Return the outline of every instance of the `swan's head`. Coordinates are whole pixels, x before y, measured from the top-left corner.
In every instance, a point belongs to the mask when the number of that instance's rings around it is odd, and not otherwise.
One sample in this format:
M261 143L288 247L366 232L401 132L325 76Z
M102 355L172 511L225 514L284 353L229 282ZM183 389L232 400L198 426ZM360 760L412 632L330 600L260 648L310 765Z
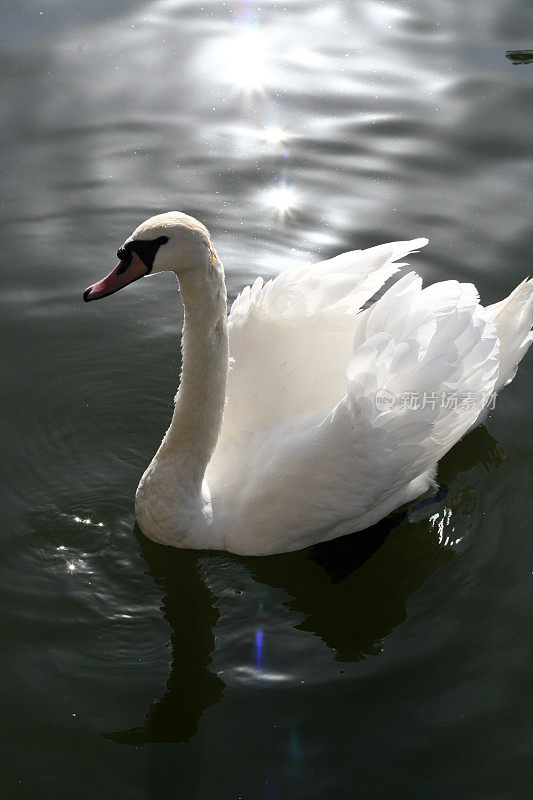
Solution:
M146 275L167 270L175 272L179 275L194 269L198 269L199 264L207 266L214 257L214 252L207 229L201 222L181 212L174 211L157 215L143 222L132 234L117 251L119 262L109 275L85 290L83 298L87 302L107 296Z

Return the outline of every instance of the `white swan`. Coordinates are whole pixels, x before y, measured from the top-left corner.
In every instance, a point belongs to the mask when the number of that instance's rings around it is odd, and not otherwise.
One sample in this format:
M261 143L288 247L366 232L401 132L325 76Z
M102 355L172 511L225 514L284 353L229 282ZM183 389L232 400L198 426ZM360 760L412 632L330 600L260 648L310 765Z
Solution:
M359 310L401 266L397 261L428 242L423 238L346 253L315 265L288 269L266 284L260 278L238 295L227 318L224 272L206 228L192 217L171 211L144 221L118 251L119 263L107 277L84 292L86 302L106 296L146 274L169 270L177 274L185 309L182 344L183 366L171 424L138 486L135 510L141 529L151 539L176 547L225 549L239 554L260 555L290 551L371 526L399 506L419 496L433 483L438 460L480 419L482 403L512 379L530 343L533 318L533 281L523 281L506 300L483 309L474 286L450 280L424 288L415 272L403 276L370 308Z

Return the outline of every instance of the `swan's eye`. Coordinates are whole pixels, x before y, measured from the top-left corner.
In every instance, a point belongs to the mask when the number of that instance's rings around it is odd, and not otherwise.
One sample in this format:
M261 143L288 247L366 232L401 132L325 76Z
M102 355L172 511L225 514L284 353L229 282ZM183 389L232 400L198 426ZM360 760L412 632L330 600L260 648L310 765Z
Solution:
M131 264L134 254L143 262L147 269L146 275L152 270L154 260L160 246L168 242L168 236L162 236L152 240L134 240L128 242L117 250L117 256L121 263L117 269L117 274L121 274L125 272Z
M156 239L150 240L134 240L131 244L131 248L135 253L143 262L147 268L147 273L149 273L152 269L155 257L160 247L168 241L168 236L161 236Z
M125 248L121 248L117 251L117 255L121 262L121 263L117 270L117 274L121 274L125 272L131 263L132 259L132 253L125 250Z

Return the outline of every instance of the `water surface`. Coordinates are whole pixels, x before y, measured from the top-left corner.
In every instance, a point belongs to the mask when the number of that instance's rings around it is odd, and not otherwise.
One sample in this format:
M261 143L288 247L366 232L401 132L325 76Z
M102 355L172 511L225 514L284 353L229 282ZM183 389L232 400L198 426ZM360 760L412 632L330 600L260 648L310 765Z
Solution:
M80 293L114 264L114 252L141 219L177 207L206 222L226 267L231 298L246 282L296 263L398 238L429 237L431 245L411 260L427 282L452 278L475 282L487 303L503 297L530 270L530 154L531 41L526 38L532 10L525 0L478 3L436 0L337 2L190 3L178 1L27 3L4 7L0 38L2 81L2 384L4 388L0 581L3 609L3 784L8 798L264 798L408 798L505 800L531 797L530 649L531 583L532 361L527 359L484 426L462 441L442 462L438 476L445 489L432 503L390 518L371 531L303 552L263 559L170 551L147 541L134 526L133 497L137 482L168 424L180 366L181 305L169 275L137 283L110 299L85 307Z

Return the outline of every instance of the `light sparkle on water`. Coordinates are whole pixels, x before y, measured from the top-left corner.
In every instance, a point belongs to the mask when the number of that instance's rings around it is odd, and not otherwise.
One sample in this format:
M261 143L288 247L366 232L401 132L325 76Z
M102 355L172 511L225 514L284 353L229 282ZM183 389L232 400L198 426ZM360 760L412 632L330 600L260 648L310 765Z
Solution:
M257 26L244 26L237 33L221 41L214 59L220 62L220 75L224 81L247 93L262 93L269 82L270 64L270 50L268 40L265 33Z
M77 515L76 514L73 518L76 523L80 524L89 525L93 525L97 527L104 527L104 526L103 522L99 522L97 523L92 521L92 519L88 517L83 518Z
M273 209L281 218L291 214L297 207L299 202L299 198L297 193L293 186L289 186L285 181L277 184L266 192L264 198L265 204Z
M285 142L288 136L287 131L283 127L276 125L269 125L261 132L261 138L268 144L274 146L282 144Z

